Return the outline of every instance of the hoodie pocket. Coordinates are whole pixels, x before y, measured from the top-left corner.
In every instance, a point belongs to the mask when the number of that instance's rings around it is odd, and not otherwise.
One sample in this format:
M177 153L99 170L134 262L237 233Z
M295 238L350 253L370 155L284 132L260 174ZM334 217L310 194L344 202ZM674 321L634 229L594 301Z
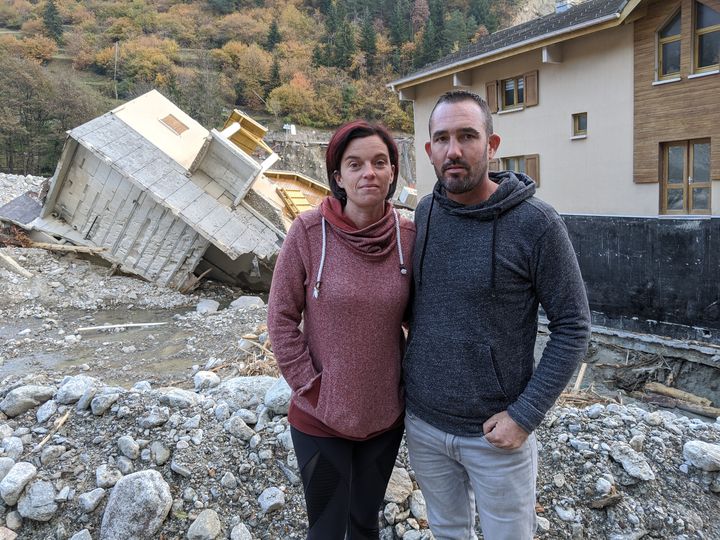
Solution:
M443 343L420 342L413 338L406 356L404 366L405 372L406 392L410 400L426 408L431 408L455 416L475 418L489 415L507 408L509 400L499 375L499 370L490 347L486 344L461 339Z

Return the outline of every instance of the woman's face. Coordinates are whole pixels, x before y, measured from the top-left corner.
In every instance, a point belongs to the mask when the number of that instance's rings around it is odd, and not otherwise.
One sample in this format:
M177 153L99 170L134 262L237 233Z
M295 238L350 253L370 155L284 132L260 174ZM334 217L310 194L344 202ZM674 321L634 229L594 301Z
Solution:
M346 148L341 160L340 169L335 178L338 185L345 190L347 197L346 207L350 210L365 209L372 209L378 206L384 208L384 203L394 176L394 167L391 163L387 146L379 136L373 135L366 137L353 139Z

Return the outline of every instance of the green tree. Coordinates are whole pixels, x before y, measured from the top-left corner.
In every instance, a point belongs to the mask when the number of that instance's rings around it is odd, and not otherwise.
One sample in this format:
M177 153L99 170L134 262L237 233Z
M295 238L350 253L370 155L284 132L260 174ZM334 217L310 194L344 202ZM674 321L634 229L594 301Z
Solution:
M399 0L394 5L392 9L389 21L389 33L391 43L397 47L403 43L412 40L411 6L409 0Z
M48 36L55 40L59 44L62 39L63 29L62 20L54 0L47 0L43 12L43 23Z
M421 67L433 61L440 55L437 46L437 33L432 19L429 19L422 34L422 38L416 51L416 54L414 60L414 66L417 68Z
M268 93L282 84L280 73L280 67L279 62L277 56L272 59L273 61L269 77L266 94Z
M355 32L353 27L347 20L343 20L340 25L339 31L337 32L332 55L332 66L343 68L348 68L351 64L353 56L357 50L355 42Z
M499 19L497 13L493 8L490 0L470 0L469 5L469 14L474 17L475 20L478 25L484 25L490 33L495 32L499 26Z
M280 42L282 38L279 29L277 19L273 19L268 34L265 45L265 49L271 52L275 49L276 45Z
M361 29L360 44L360 49L366 54L366 66L368 74L375 74L377 66L377 35L372 20L368 14L363 21Z

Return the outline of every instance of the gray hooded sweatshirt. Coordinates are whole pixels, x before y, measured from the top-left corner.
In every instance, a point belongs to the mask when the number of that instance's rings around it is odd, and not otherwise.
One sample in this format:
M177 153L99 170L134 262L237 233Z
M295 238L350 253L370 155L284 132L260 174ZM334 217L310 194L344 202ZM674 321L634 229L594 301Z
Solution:
M587 297L575 254L562 219L551 206L534 197L535 184L528 176L510 172L490 173L490 179L500 185L488 200L478 205L465 206L448 199L438 182L432 194L421 199L415 213L417 236L414 257L414 288L408 345L403 364L407 408L419 418L448 433L466 436L483 435L482 425L492 415L505 410L526 431L531 432L537 427L566 385L586 351L590 333L590 318ZM540 304L549 319L550 339L538 365L534 368L534 349Z

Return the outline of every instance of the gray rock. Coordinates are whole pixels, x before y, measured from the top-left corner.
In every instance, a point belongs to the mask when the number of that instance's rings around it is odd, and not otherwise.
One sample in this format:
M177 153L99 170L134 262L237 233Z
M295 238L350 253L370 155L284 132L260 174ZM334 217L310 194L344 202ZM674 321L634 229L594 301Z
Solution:
M413 491L413 485L407 470L403 468L394 467L387 487L384 499L387 502L394 502L399 504L403 503L410 496Z
M83 395L88 388L101 386L101 383L95 378L83 375L75 375L77 376L70 377L61 385L56 394L55 399L59 404L71 404L77 402Z
M118 469L122 475L126 475L131 474L134 470L134 466L132 460L123 455L124 456L119 456L116 460L116 465Z
M264 400L265 406L278 415L287 415L292 391L291 389L283 377L280 377L274 385L269 388L265 395Z
M192 471L187 467L173 460L170 467L172 471L184 477L188 478L192 476Z
M78 412L86 410L90 407L92 401L95 397L99 388L92 386L86 388L84 392L76 404L76 409Z
M162 388L157 391L161 393L159 400L161 404L176 408L186 408L196 405L200 400L199 396L193 392L178 388L170 387L168 388Z
M8 513L5 519L7 527L13 530L13 531L17 531L22 525L22 517L18 511L13 511Z
M36 467L30 463L26 462L19 462L14 465L0 483L0 495L7 505L12 506L16 504L23 490L28 483L35 478L37 471Z
M684 444L683 449L683 457L695 467L704 471L712 472L713 471L720 471L720 445L709 443L697 440L693 440Z
M57 511L59 506L55 503L55 490L51 482L40 480L32 483L25 491L23 495L19 499L17 508L19 513L25 518L43 522L51 520Z
M250 440L255 434L254 430L248 426L239 416L233 416L224 423L223 426L226 431L235 437L241 440L246 441Z
M99 395L92 399L91 404L91 409L93 414L97 416L102 416L119 398L121 394L115 393L108 394L103 394Z
M166 423L169 419L169 409L166 407L152 407L148 413L148 414L138 419L138 424L145 429L158 427Z
M125 435L120 437L117 442L118 447L121 453L128 458L133 460L138 458L140 454L140 447L138 443L130 436Z
M585 409L586 415L591 419L596 419L600 417L605 410L605 405L598 403L596 403Z
M251 534L244 523L238 523L232 530L230 536L230 540L252 540Z
M258 498L262 513L268 513L283 507L285 503L285 494L279 489L275 487L271 487L264 490Z
M122 477L120 471L105 464L102 464L96 470L96 483L99 488L106 488L113 487Z
M172 506L172 498L169 486L163 479L159 472L152 470L145 470L131 474L120 479L112 491L105 509L101 525L100 536L103 540L126 540L132 538L136 540L150 540L155 538Z
M285 450L290 451L294 449L291 433L289 430L287 430L277 435L277 440Z
M559 518L563 521L567 522L571 522L575 520L576 516L576 512L574 508L566 508L562 506L556 505L554 508Z
M18 437L12 437L2 438L2 447L6 456L14 460L18 459L19 457L23 455L24 449L22 440Z
M401 510L397 503L393 502L386 504L383 510L383 515L385 519L389 525L394 525L398 521L398 517L401 512Z
M232 301L229 306L230 309L243 309L251 307L261 307L265 305L263 300L256 296L249 296L245 295L247 296L242 296Z
M207 509L202 511L188 529L187 536L188 540L214 540L221 534L221 524L217 512L211 509Z
M50 465L58 460L66 451L66 447L61 445L51 445L43 448L40 458L41 463L44 467Z
M28 385L20 387L14 389L7 394L0 404L0 410L9 417L15 417L49 400L55 392L55 388L50 386Z
M0 540L14 540L17 538L17 534L9 528L0 526Z
M88 529L82 529L82 530L74 534L69 540L92 540L91 534L90 533Z
M221 381L220 377L215 373L211 371L200 371L195 374L193 378L195 391L198 391L210 388L213 388L219 385Z
M37 422L41 424L46 422L50 418L57 412L58 406L56 401L51 399L42 404L37 410L36 415Z
M411 493L410 498L409 506L412 514L415 518L419 520L423 520L427 521L428 518L427 513L427 508L425 500L423 495L420 490L415 490Z
M170 457L171 453L170 449L165 445L160 442L154 441L156 442L151 443L150 448L152 458L155 463L160 466L166 463Z
M635 451L626 443L616 442L611 447L610 454L613 459L621 464L624 470L632 477L647 481L655 479L655 475L650 466L643 456Z
M139 381L133 385L132 390L138 391L141 392L148 392L152 391L152 387L150 382L148 381Z
M223 476L221 479L221 485L228 489L235 489L238 484L237 480L232 473L228 471Z
M81 494L78 498L78 502L81 508L84 513L90 513L94 511L100 503L106 492L106 490L102 488L97 488L91 491Z
M203 299L196 305L196 312L200 314L207 314L216 312L218 309L220 304L216 301L211 299Z
M0 482L5 477L15 464L15 460L11 458L7 457L0 457Z
M277 378L266 376L249 376L232 378L224 381L218 386L207 393L214 398L218 402L222 400L228 403L232 411L244 408L254 408L263 403L266 392L276 383Z
M550 522L548 519L541 516L536 516L536 520L538 532L543 533L545 533L549 532L550 528Z

